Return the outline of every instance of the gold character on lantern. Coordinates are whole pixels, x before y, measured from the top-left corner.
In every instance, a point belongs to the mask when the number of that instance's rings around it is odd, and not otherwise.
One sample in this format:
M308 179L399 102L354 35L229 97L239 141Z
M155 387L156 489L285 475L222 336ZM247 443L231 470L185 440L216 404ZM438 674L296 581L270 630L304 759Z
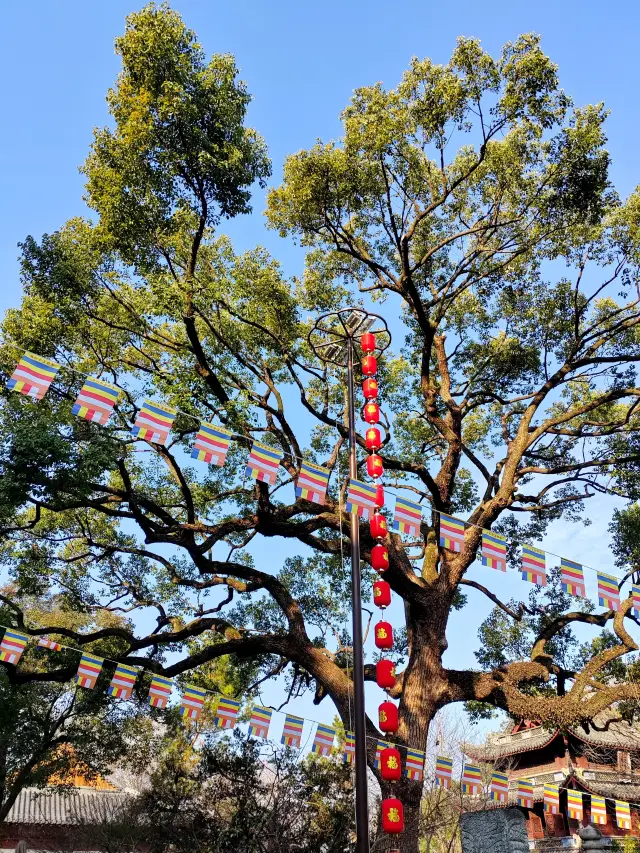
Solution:
M385 628L379 628L377 632L377 637L380 639L386 639L387 637L387 633Z
M385 560L388 559L388 552L385 548L384 553L384 558Z
M381 723L383 723L387 721L387 716L385 711L380 711L379 714L379 719Z
M374 597L377 598L381 596L381 591L379 588L375 588L374 591Z
M397 769L398 765L397 759L395 756L391 756L388 760L387 764L388 768L393 769Z
M392 666L389 671L390 676L394 677L396 676L395 667L396 666Z
M388 820L394 823L400 823L400 817L399 812L397 808L390 808L388 812Z

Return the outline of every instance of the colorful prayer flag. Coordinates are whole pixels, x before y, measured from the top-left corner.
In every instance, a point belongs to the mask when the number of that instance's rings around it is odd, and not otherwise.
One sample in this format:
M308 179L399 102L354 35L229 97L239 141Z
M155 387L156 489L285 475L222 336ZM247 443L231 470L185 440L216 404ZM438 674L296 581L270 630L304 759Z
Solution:
M325 502L329 479L331 473L329 469L306 462L302 460L300 470L296 483L295 492L296 498L302 498L323 505Z
M420 504L413 502L401 497L396 497L393 521L393 528L400 532L415 536L419 535L422 518L422 509Z
M544 811L549 814L559 814L560 810L559 801L559 786L555 784L549 784L545 783L543 796L544 806Z
M483 530L482 536L481 555L481 565L501 571L506 572L506 548L507 542L506 538L500 534Z
M31 636L15 630L6 628L1 644L0 645L0 661L11 664L17 665Z
M371 484L351 478L349 482L349 486L346 501L346 511L364 518L369 518L375 507L375 501L377 488L375 484Z
M490 785L490 799L495 802L499 802L504 803L508 802L509 784L508 775L500 772L493 772L492 775Z
M233 433L219 426L202 421L194 441L194 446L191 453L191 457L209 464L213 464L220 467L225 464Z
M137 438L162 445L166 444L171 428L177 413L177 409L146 400L139 412L132 430L132 435Z
M607 822L606 804L605 798L599 796L591 795L591 823L603 825Z
M630 807L628 803L616 800L615 799L616 821L618 828L630 830L632 827L631 820Z
M201 713L207 693L207 691L187 684L184 690L180 710L181 715L190 719L198 719Z
M108 690L109 695L127 700L130 698L138 673L138 669L121 663L122 664L118 664Z
M447 757L438 756L436 757L435 776L436 784L441 787L447 789L451 788L453 771L453 760Z
M582 821L583 817L583 796L581 791L573 790L567 790L567 798L568 814L569 818Z
M8 388L19 392L36 400L42 400L61 366L55 362L27 351L23 354L7 384Z
M343 756L343 763L353 763L355 759L355 737L354 733L346 731L345 734L345 740Z
M62 645L57 642L45 637L41 637L38 641L38 647L43 648L53 651L59 651L62 649Z
M376 769L381 769L381 754L384 749L391 747L391 744L382 740L378 739L376 746L376 752L374 761L374 765Z
M334 727L322 724L318 724L312 747L313 753L325 756L330 754L333 748L336 731Z
M618 579L613 576L597 571L597 577L599 605L610 609L614 611L619 611L621 606L618 584Z
M586 598L586 594L583 569L581 565L564 558L561 558L561 584L563 591L571 595L578 597Z
M640 584L635 584L635 582L632 586L633 606L633 611L636 618L640 618Z
M534 804L533 793L533 784L529 780L519 779L517 783L517 791L516 800L518 805L525 808L532 809Z
M282 452L270 446L254 441L247 464L245 471L246 475L251 477L259 481L274 485L276 482L279 464L282 457Z
M405 767L404 773L409 779L422 782L424 774L425 752L420 750L407 748L407 751Z
M249 732L252 737L261 738L267 738L271 721L272 714L272 710L262 706L254 705L252 711L251 717L249 721Z
M546 567L546 557L545 552L530 545L522 545L522 579L531 583L543 586L547 586Z
M242 703L239 701L220 696L218 700L214 721L214 725L219 728L226 729L235 727Z
M462 793L474 796L481 794L482 778L480 767L474 765L464 764L461 782L462 782Z
M172 679L157 675L153 675L148 696L148 701L150 706L162 709L166 707L172 692L173 683Z
M101 379L94 377L88 377L85 382L72 408L72 414L84 419L101 425L105 425L112 413L120 392L117 387Z
M83 653L81 658L76 676L76 683L83 688L93 689L100 674L104 661L103 659L87 653Z
M304 720L291 714L287 714L285 720L281 741L282 744L299 749L301 746L301 739L303 730Z
M440 513L440 546L452 551L459 553L464 543L464 535L465 527L463 521L443 513Z

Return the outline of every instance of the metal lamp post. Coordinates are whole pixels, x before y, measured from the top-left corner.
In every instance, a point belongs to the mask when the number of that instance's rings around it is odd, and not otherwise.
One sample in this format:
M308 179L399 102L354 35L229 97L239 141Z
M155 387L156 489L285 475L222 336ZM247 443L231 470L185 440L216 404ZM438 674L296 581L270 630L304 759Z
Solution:
M348 401L349 472L351 479L357 479L354 373L354 355L355 345L366 331L376 335L377 349L382 352L389 346L391 338L387 325L383 318L359 308L349 308L321 315L316 321L308 337L310 345L317 356L324 362L347 367ZM352 593L352 632L353 654L355 761L355 791L356 853L369 853L369 830L364 673L359 528L359 516L351 513L350 524L350 542Z

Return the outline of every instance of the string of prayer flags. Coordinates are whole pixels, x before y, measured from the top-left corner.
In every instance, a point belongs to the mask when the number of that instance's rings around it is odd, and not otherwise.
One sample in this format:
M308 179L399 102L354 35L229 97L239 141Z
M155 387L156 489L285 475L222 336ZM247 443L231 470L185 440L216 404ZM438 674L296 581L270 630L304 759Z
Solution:
M132 434L136 438L162 445L166 444L172 426L177 414L177 409L146 400L143 404L134 423Z
M72 408L72 414L91 422L106 425L118 400L120 391L117 387L101 379L94 377L88 377L85 382Z
M607 822L606 804L604 797L596 796L592 794L591 797L591 823L603 825Z
M561 557L561 584L563 591L576 597L586 598L586 591L585 587L583 567L579 564Z
M7 628L0 644L0 661L11 664L16 665L19 661L30 638L30 636L16 630Z
M185 688L182 698L180 710L181 715L189 719L197 720L201 713L207 695L207 691L188 684Z
M445 548L454 552L460 552L464 543L464 533L465 529L464 522L446 514L440 512L440 546Z
M287 713L285 720L281 741L285 746L293 747L300 750L304 722L303 718L298 717Z
M633 611L636 618L640 618L640 584L636 584L632 584L633 610Z
M148 697L148 701L150 706L162 709L166 708L167 704L172 692L173 680L159 675L154 675L151 682Z
M424 751L408 748L405 765L405 775L410 779L416 781L422 781L424 776L424 765L426 755Z
M345 740L343 758L344 763L353 763L355 759L355 734L347 731L345 734Z
M447 757L437 756L436 758L435 775L436 784L440 787L446 789L450 789L452 784L453 766L453 760Z
M336 731L334 727L318 723L316 732L312 746L312 753L324 756L330 755L333 748Z
M533 785L529 780L519 779L517 785L518 785L516 799L518 805L525 808L532 809L534 804Z
M300 470L296 483L295 490L295 498L301 498L324 506L330 475L330 470L302 460Z
M559 786L555 784L549 784L545 783L544 786L543 798L544 806L544 811L548 814L559 814L560 809L559 802Z
M475 797L481 793L482 781L482 777L480 768L474 765L464 764L461 782L462 782L462 792Z
M108 689L109 695L126 700L130 698L138 673L137 668L120 663L117 666L113 677Z
M617 578L613 576L597 571L597 588L599 603L600 606L608 608L616 612L620 610L621 604Z
M531 583L546 586L547 582L546 569L546 556L544 551L529 545L523 544L522 549L522 579Z
M275 485L277 479L279 464L282 457L282 452L271 447L255 441L252 446L245 471L247 476L270 485Z
M377 488L375 483L366 483L353 478L349 480L349 485L346 500L346 511L352 514L356 514L360 517L368 519L375 508L375 504Z
M16 366L12 375L8 381L7 386L10 390L14 390L39 401L43 398L60 368L58 363L27 351L23 355Z
M51 651L60 651L63 649L61 644L46 637L41 637L38 641L38 647L47 649Z
M92 689L94 688L98 677L102 669L104 659L87 653L83 653L81 658L76 676L76 683L83 688Z
M628 803L615 800L616 822L619 828L629 830L632 828L631 819L630 807Z
M220 696L218 701L214 721L215 726L223 729L234 728L241 708L241 702Z
M490 785L490 799L495 802L508 803L509 782L507 774L494 771L492 774Z
M391 747L391 744L378 738L376 746L376 752L374 761L374 765L376 769L381 769L382 762L381 755L383 750Z
M250 736L257 738L267 738L271 721L272 714L272 710L262 706L254 705L249 722L249 730Z
M506 562L506 548L507 542L506 538L500 534L483 530L482 534L481 555L481 562L483 566L501 571L505 573L507 569Z
M413 502L401 497L396 497L393 521L393 528L402 533L415 536L419 535L420 527L422 519L422 509L420 504Z
M581 791L567 789L567 795L568 817L582 822L583 816L583 797Z
M194 441L194 446L191 453L191 458L221 467L225 464L233 433L221 427L202 421Z

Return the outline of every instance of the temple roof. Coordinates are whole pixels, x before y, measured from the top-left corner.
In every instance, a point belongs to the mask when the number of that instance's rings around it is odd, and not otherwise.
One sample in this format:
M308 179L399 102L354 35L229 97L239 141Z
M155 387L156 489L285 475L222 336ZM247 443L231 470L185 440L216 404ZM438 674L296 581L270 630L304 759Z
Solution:
M114 817L131 797L121 792L83 788L69 790L26 788L21 791L5 819L6 823L36 825L75 825L98 824Z

